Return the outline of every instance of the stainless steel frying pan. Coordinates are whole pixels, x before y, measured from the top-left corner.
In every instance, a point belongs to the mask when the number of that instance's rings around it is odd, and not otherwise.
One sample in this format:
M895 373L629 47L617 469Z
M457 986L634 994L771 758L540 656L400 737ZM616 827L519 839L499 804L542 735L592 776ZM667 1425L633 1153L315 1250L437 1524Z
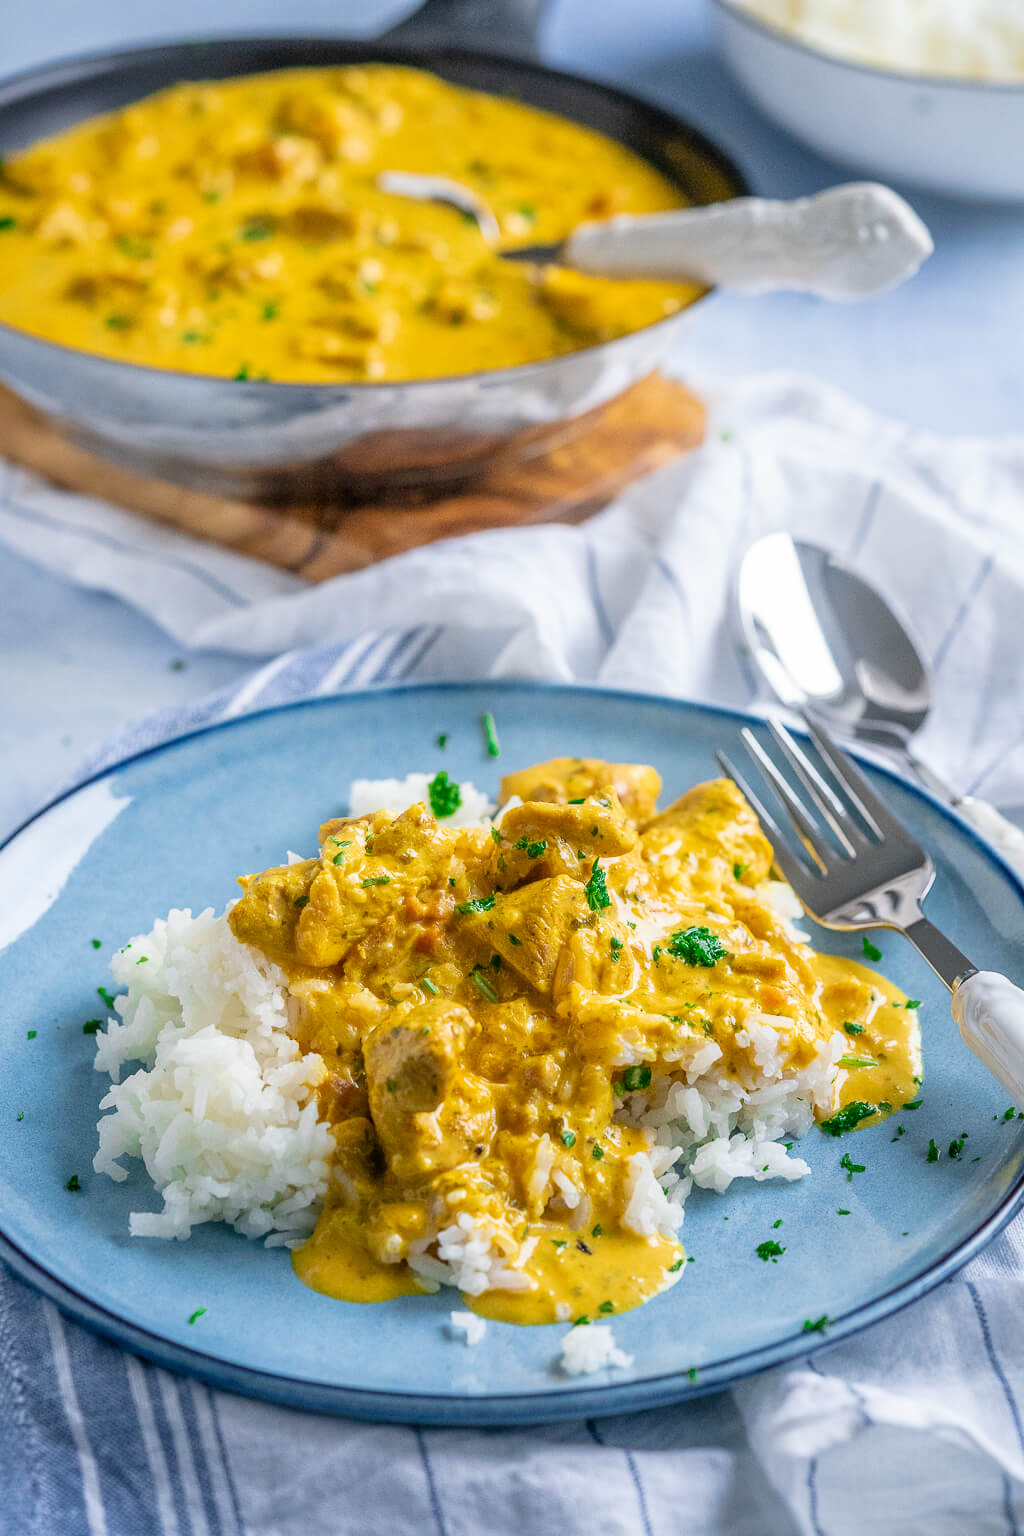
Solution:
M685 312L625 337L543 362L469 375L396 383L336 385L237 381L139 366L52 344L0 323L0 379L89 449L134 470L223 494L264 499L318 495L327 483L424 482L470 475L511 442L539 443L618 394L659 365L674 341ZM97 54L36 68L0 84L0 155L182 80L228 77L282 68L387 61L420 66L458 84L522 100L597 129L631 147L673 180L692 203L703 204L746 193L745 180L724 155L684 121L607 86L547 68L531 57L544 0L427 0L418 14L370 43L333 38L242 38L170 44ZM460 46L465 40L487 46L485 53Z

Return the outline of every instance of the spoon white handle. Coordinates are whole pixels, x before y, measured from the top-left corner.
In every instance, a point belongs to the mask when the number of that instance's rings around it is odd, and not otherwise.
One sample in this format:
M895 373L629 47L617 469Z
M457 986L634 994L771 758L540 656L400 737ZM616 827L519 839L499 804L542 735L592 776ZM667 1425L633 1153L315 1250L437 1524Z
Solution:
M934 248L928 228L903 198L889 188L877 183L850 183L811 197L788 202L749 198L658 214L620 217L578 227L562 246L561 263L593 275L671 280L692 279L750 294L783 289L804 291L832 300L856 300L884 291L910 278Z
M954 987L951 1011L965 1043L997 1079L1018 1107L1024 1106L1024 991L999 973L983 971L973 973Z
M910 767L919 781L931 793L950 804L983 837L992 844L1019 877L1024 881L1024 831L1000 812L989 802L967 795L960 795L920 752L902 741L893 754L897 762Z
M1018 876L1024 881L1024 832L989 803L971 796L962 796L953 801L954 808L989 842L994 846Z

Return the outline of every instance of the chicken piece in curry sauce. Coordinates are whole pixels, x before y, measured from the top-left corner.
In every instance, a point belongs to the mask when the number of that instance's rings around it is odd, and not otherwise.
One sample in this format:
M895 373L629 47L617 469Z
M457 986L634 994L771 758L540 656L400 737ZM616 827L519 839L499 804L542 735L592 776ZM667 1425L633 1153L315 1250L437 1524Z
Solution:
M706 1070L750 1088L764 1071L747 1024L769 1019L777 1031L777 1078L807 1068L846 1025L856 1037L856 1068L840 1066L817 1116L871 1120L915 1096L921 1068L916 1017L894 987L856 963L814 954L771 899L772 850L740 791L727 779L698 785L658 815L659 776L652 767L564 758L508 775L496 825L453 829L419 806L325 823L317 858L242 879L244 893L229 915L233 933L280 965L288 977L293 1033L325 1063L318 1101L336 1141L330 1190L314 1234L293 1258L304 1282L341 1299L371 1301L431 1288L431 1266L473 1240L484 1253L476 1279L464 1283L469 1304L484 1315L525 1323L578 1319L633 1308L682 1276L684 1253L675 1234L680 1215L654 1182L645 1114Z

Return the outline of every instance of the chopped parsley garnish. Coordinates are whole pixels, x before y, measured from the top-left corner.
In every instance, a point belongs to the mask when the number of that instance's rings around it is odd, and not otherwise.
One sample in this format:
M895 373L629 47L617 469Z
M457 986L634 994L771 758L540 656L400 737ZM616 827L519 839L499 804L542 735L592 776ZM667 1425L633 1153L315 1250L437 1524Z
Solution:
M605 872L599 865L599 861L595 859L592 867L591 876L585 887L585 893L588 905L591 910L596 911L608 908L611 904L611 898L607 888Z
M249 365L243 363L232 377L236 381L246 381L250 379Z
M16 1119L18 1123L22 1122L25 1117L25 1111L23 1110L18 1113Z
M471 980L488 1002L494 1003L498 1002L498 994L489 980L480 970L474 970L471 974Z
M690 1367L687 1372L688 1379L693 1383L698 1383L698 1372L696 1367Z
M491 910L495 905L496 896L492 893L488 896L475 899L456 906L456 912L463 915Z
M622 940L615 936L610 939L610 956L613 961L618 961L624 946Z
M906 1103L902 1106L903 1109L912 1111L918 1109L923 1101L921 1099L917 1099Z
M837 1208L837 1214L841 1216L849 1215L851 1213L850 1210L843 1208Z
M843 1030L851 1036L855 1036L864 1033L865 1026L847 1020L843 1025Z
M521 947L522 941L515 935L510 932L507 936L509 944L514 947Z
M836 1137L843 1135L852 1130L863 1120L877 1113L877 1106L863 1101L852 1101L835 1115L821 1122L821 1128L826 1134Z
M661 952L662 948L660 944L655 944L652 948L651 954L653 963L657 965Z
M206 1313L207 1309L204 1307L199 1307L188 1317L188 1325L194 1325L198 1319Z
M275 227L274 221L266 216L256 216L247 220L245 224L239 229L239 238L244 241L256 241L269 238Z
M493 714L485 711L481 718L481 722L484 734L487 755L493 758L500 756L500 745Z
M1004 1123L1008 1122L1014 1119L1016 1112L1014 1107L1010 1106L1003 1114L1002 1119Z
M123 233L115 236L115 244L122 253L133 259L146 259L152 255L152 249L148 242L127 233Z
M578 798L569 799L567 802L568 805L580 805L585 803L586 797L576 797Z
M871 942L867 935L862 935L862 942L863 954L866 959L876 963L882 960L882 953L878 947Z
M749 865L736 862L733 866L733 875L737 882L741 880L748 869Z
M639 1091L645 1089L650 1085L652 1077L651 1067L644 1065L633 1065L626 1068L622 1077L623 1084L627 1091Z
M15 228L18 222L16 217L11 215L6 215L0 218L0 230L6 231Z
M567 1240L552 1240L554 1246L559 1250L565 1248L567 1245Z
M114 1010L114 999L111 993L103 986L98 986L97 992L103 1002L108 1009Z
M755 1249L756 1256L764 1262L775 1262L787 1250L775 1240L766 1240L758 1245Z
M441 770L428 785L428 794L431 810L438 819L446 818L454 814L462 803L461 791L458 783L450 780L446 771Z
M671 955L692 966L712 967L727 954L727 950L718 937L705 927L694 926L672 934L669 940L668 948Z
M678 1272L682 1267L685 1260L681 1257L668 1267L668 1272Z
M340 867L343 863L346 857L347 850L351 845L351 841L346 841L338 844L338 851L332 856L332 864Z
M502 839L502 835L500 831L497 827L491 827L491 837L494 844L500 846Z
M296 898L293 903L294 906L299 909L304 909L309 903L309 895L303 895Z
M605 1154L603 1148L599 1145L595 1145L592 1150L592 1158L595 1160L602 1160Z
M609 1300L604 1300L598 1307L599 1312L606 1314L610 1314L614 1313L615 1309L614 1303Z
M279 303L275 300L268 300L262 305L261 314L261 319L265 322L273 321L278 317L279 311Z
M90 941L92 949L97 950L102 947L102 941L94 938Z
M939 1160L940 1153L934 1139L930 1139L926 1159L927 1163L933 1163Z
M95 1035L102 1027L102 1021L98 1019L93 1019L85 1022L82 1027L82 1033L88 1035Z
M805 1333L824 1333L829 1325L829 1319L827 1315L823 1315L815 1320L805 1319L802 1331Z
M773 1229L777 1229L779 1227L783 1224L781 1217L773 1223Z
M541 858L546 851L548 845L546 840L531 841L524 835L517 840L513 846L520 851L525 851L530 859Z
M599 1223L592 1228L592 1236L596 1238L601 1236L603 1233L603 1226Z
M563 1143L567 1148L572 1148L576 1143L577 1138L575 1133L570 1130L566 1129L561 1131L560 1136Z
M33 1029L27 1031L27 1039L31 1040L37 1037L37 1031Z
M396 1092L397 1084L397 1079L388 1076L385 1081L386 1090L390 1093Z
M921 1001L919 1000L909 999L904 1006L906 1010L918 1010L921 1006Z
M377 875L379 876L369 877L361 881L362 888L367 888L385 885L391 883L391 877L387 875Z
M71 1192L78 1192L81 1188L80 1180L78 1174L73 1174L68 1180L65 1185L65 1189Z
M853 1163L850 1157L849 1153L844 1153L840 1160L840 1167L846 1171L847 1175L847 1181L851 1183L854 1174L866 1171L866 1165Z
M119 312L115 312L108 315L105 320L106 327L115 330L127 330L131 328L132 324L132 320L130 316Z
M420 985L432 995L435 996L439 995L439 989L429 976L424 975L420 979Z
M892 1142L899 1140L902 1136L906 1134L906 1127L901 1124L896 1127L896 1131L894 1135L891 1139Z
M876 1065L875 1059L868 1057L864 1057L849 1055L838 1058L837 1065L842 1067L853 1070L872 1067Z
M966 1141L968 1137L968 1133L964 1132L950 1143L948 1150L949 1159L958 1160L962 1157Z

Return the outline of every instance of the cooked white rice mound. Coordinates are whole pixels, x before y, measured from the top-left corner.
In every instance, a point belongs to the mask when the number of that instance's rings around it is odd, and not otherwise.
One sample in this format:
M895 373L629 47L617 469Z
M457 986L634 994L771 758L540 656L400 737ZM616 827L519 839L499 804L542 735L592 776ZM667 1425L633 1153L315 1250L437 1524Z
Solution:
M114 1004L117 1016L97 1039L96 1067L114 1080L100 1107L113 1112L100 1119L95 1170L122 1182L128 1175L117 1159L126 1156L140 1157L164 1204L161 1212L132 1212L129 1229L134 1236L187 1238L196 1223L225 1220L246 1236L284 1242L309 1235L326 1188L333 1143L327 1125L319 1122L313 1090L325 1072L319 1056L302 1054L289 1032L284 974L258 952L236 941L225 918L207 910L193 918L189 911L175 911L113 957L114 982L129 989ZM121 1068L129 1060L143 1065L122 1082Z
M403 779L357 779L352 782L349 799L349 814L354 817L384 810L396 815L417 803L429 803L429 786L433 777L424 773L410 773ZM461 802L458 808L451 816L440 818L443 825L451 827L465 827L486 824L494 812L494 806L485 793L477 789L470 781L459 783Z

